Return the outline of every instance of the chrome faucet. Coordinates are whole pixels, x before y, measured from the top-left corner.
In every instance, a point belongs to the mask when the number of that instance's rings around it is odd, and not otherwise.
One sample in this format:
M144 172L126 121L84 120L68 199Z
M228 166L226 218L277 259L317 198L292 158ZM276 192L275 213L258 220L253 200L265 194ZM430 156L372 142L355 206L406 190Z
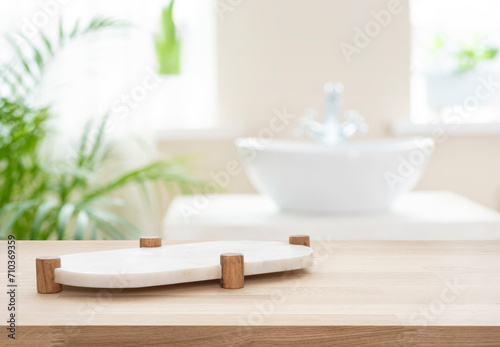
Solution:
M356 110L349 110L345 112L346 121L340 124L340 118L343 89L342 83L334 83L328 82L324 87L326 103L325 108L325 114L323 124L317 121L318 114L318 110L311 110L307 111L305 116L301 119L300 135L305 133L311 137L320 144L327 146L334 146L342 143L357 133L365 134L369 129L363 118Z

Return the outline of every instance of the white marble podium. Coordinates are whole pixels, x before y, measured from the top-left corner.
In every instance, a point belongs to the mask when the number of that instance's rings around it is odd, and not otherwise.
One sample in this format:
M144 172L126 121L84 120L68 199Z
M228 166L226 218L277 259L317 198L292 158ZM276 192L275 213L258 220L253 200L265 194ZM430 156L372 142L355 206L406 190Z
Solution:
M171 205L164 221L163 238L173 240L281 240L292 234L308 234L314 240L500 240L500 213L490 209L452 192L444 191L413 192L402 198L397 207L389 213L366 215L335 215L282 213L269 198L259 195L234 195L230 194L202 196L198 195L182 196L175 199Z
M137 288L217 279L221 278L220 254L237 254L241 253L244 257L244 276L293 270L304 268L313 264L313 252L311 248L286 242L240 241L218 241L214 242L197 242L179 245L167 245L156 247L136 248L84 253L78 253L60 256L62 265L54 270L54 279L55 283L81 287L102 288Z

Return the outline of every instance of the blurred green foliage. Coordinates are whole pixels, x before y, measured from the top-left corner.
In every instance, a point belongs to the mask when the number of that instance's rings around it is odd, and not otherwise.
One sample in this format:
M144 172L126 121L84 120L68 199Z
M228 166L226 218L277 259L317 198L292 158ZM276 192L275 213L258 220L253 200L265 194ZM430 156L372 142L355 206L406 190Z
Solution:
M180 70L180 64L181 42L178 37L175 24L173 20L173 9L175 0L172 0L162 11L160 32L155 37L155 47L158 64L158 74L162 75L179 74Z
M498 48L486 45L482 41L479 35L475 35L471 40L461 42L459 45L459 49L452 52L452 57L455 63L457 72L461 73L474 70L480 66L484 62L494 60L497 56L498 52ZM436 35L432 40L430 48L434 57L437 57L442 54L446 49L446 40L440 35Z
M93 128L93 123L88 123L82 134L79 146L70 152L75 154L65 160L56 160L41 149L50 132L48 121L51 117L50 107L35 107L31 101L43 77L43 72L54 56L66 43L90 32L124 26L125 23L106 18L96 18L83 27L77 21L69 30L65 30L62 20L59 21L59 32L56 40L51 40L41 31L37 39L31 40L21 36L9 36L8 40L17 57L10 63L0 66L0 154L0 238L6 238L9 233L20 239L44 240L49 239L124 239L137 237L141 233L136 226L122 216L128 207L127 202L113 196L124 187L137 187L146 201L150 201L150 193L146 186L153 184L156 190L160 190L160 184L173 194L191 192L202 184L187 173L184 160L177 158L161 161L155 161L131 171L116 172L103 181L98 174L109 162L113 147L105 144L104 139L107 117L103 117L99 124Z

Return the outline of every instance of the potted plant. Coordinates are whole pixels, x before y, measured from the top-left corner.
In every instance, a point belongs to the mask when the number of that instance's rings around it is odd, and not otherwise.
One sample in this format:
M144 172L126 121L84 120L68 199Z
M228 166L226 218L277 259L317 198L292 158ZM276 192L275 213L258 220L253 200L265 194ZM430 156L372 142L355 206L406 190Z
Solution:
M475 95L477 86L481 83L480 77L486 78L496 74L492 68L492 64L498 56L498 48L494 46L486 44L476 35L470 40L457 43L445 39L438 35L433 40L430 51L431 55L431 60L430 67L425 75L428 103L430 107L437 109L458 105L462 105L466 101L467 97ZM485 98L479 101L479 106L488 105L494 103L494 98Z

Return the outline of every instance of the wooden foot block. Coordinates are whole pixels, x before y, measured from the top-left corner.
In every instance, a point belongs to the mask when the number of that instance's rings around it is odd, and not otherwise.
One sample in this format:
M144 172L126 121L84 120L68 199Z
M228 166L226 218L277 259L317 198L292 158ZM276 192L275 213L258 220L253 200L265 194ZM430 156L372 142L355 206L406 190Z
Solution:
M240 253L224 253L220 255L221 273L222 273L221 280L221 287L227 289L239 289L244 287L244 255Z
M140 247L161 247L162 245L162 241L161 237L141 237L140 240Z
M307 235L291 235L289 238L289 242L290 244L299 245L303 245L309 247L310 247L310 237Z
M62 291L62 285L54 282L55 276L54 270L61 267L61 261L60 257L53 256L49 257L42 257L36 258L36 266L37 288L38 293L46 294L57 293Z

